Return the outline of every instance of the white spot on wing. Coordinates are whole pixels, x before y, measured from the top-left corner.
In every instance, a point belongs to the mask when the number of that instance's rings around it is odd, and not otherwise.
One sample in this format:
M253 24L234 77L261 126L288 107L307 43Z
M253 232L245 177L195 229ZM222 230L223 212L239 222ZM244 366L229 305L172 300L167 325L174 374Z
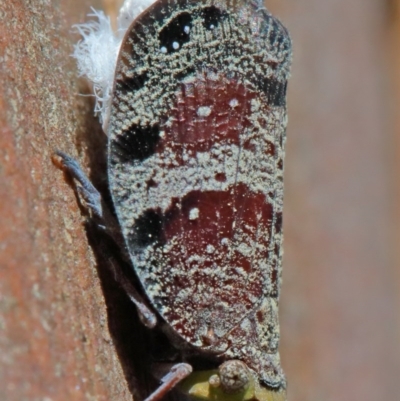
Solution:
M210 107L206 106L200 106L197 111L197 115L200 117L208 117L211 113L212 109Z
M228 246L229 244L229 240L228 238L224 238L221 240L221 244L225 246Z
M229 103L229 106L233 108L237 107L239 104L238 100L234 98L235 99L231 99Z
M199 210L198 208L194 208L190 210L189 216L189 220L195 220L199 218Z
M208 246L207 244L206 252L209 254L211 254L215 252L215 250L214 246L213 246L209 244Z

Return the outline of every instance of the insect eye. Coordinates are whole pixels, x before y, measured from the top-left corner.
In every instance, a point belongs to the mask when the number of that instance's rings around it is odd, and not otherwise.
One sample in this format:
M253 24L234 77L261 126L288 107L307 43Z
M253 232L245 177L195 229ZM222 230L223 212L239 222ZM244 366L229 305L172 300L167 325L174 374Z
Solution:
M215 377L211 377L212 380L211 385L220 385L223 391L228 394L232 394L243 391L249 387L250 381L250 373L245 363L238 360L231 360L224 363L219 367L218 372L219 380L215 380Z
M224 17L223 12L218 8L214 6L210 6L203 9L201 13L202 14L203 22L204 27L208 30L212 30L216 28Z
M181 13L173 19L161 30L159 34L160 50L163 53L169 53L178 51L182 46L190 40L190 33L192 25L192 16L188 13Z

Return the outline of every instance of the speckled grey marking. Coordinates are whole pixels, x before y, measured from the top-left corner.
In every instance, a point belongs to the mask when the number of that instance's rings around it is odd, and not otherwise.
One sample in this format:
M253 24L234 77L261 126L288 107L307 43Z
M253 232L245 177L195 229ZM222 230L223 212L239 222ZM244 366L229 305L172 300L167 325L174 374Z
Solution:
M286 29L264 9L256 7L254 2L242 0L194 1L164 0L149 8L131 28L122 45L117 68L115 89L109 128L109 181L115 207L135 270L152 304L170 326L173 333L201 352L218 353L221 361L236 359L243 361L267 386L278 388L285 387L285 378L280 366L278 347L279 340L278 301L281 276L282 241L281 220L283 201L283 167L286 118L285 94L291 59L291 43ZM220 139L204 149L202 142L185 142L192 129L199 132L205 124L211 124L214 130L211 135ZM239 93L226 99L226 108L211 97L195 95L196 90L218 90L219 84L227 94L234 86ZM136 158L129 159L131 148L126 139L128 131L135 140L136 132L158 132L158 137L143 138L135 146ZM212 217L204 215L206 199L225 199L223 194L232 194L233 201L216 205ZM177 228L179 224L188 228L193 224L204 225L211 232L198 232L199 242L194 243L186 230ZM228 212L234 215L230 228L233 234L219 233L216 223L225 221ZM207 26L204 17L213 6L221 11L220 18ZM224 139L225 121L238 121L237 132ZM181 109L181 105L201 98L207 103L198 104L188 119L189 107ZM169 36L161 35L168 27L175 36L168 42ZM240 207L234 203L240 192L244 206ZM263 205L252 210L251 204L259 205L259 199L263 199ZM171 29L181 24L182 34ZM191 203L205 196L200 206ZM250 265L245 269L242 261L247 261ZM137 156L138 149L143 152L142 158ZM247 214L254 220L246 222Z

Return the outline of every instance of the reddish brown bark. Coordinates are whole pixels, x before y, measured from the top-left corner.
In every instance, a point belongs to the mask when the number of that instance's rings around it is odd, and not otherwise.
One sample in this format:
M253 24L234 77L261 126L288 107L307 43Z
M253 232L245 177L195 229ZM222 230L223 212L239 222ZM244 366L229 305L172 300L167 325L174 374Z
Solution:
M0 5L0 130L0 217L0 400L130 400L131 396L109 329L109 320L92 250L89 246L75 197L62 175L52 164L50 157L54 149L61 149L77 157L87 166L88 155L104 144L104 138L92 115L90 99L77 95L81 92L89 90L84 86L79 87L75 65L70 56L75 38L70 27L75 23L82 22L94 3L89 1L10 1Z

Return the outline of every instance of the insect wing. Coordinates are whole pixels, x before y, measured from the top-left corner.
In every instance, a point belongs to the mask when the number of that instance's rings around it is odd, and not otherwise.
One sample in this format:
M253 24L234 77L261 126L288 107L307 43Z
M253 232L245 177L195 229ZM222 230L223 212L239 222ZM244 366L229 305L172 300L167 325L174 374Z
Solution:
M118 59L109 130L109 181L115 208L135 270L150 301L176 334L199 349L220 353L227 349L229 333L268 299L278 299L281 265L284 136L286 125L286 84L289 72L291 48L287 30L265 10L247 1L187 1L165 0L157 2L135 20L124 39Z

